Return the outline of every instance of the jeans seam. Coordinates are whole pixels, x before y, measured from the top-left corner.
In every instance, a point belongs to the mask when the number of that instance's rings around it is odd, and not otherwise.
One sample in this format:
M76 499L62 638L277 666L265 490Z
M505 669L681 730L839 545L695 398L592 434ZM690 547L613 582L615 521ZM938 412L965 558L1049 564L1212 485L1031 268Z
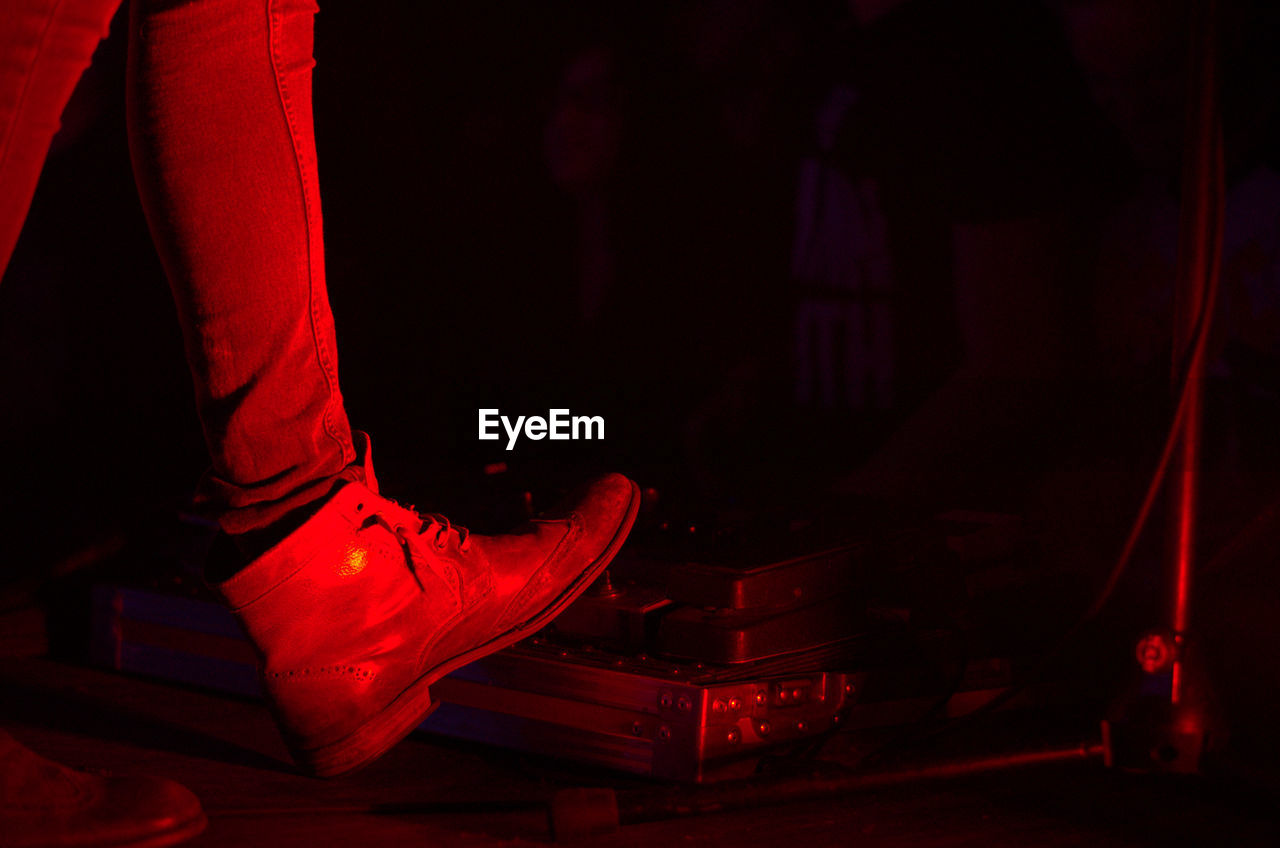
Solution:
M19 124L19 117L26 103L31 86L31 82L35 75L35 69L45 51L50 33L53 28L53 22L63 4L63 0L57 0L51 9L46 20L37 45L34 59L27 68L22 90L13 111L13 119L9 126L4 139L0 141L0 170L4 167L12 150L12 143Z
M309 325L317 361L325 380L328 396L322 414L322 420L325 432L339 447L344 467L355 461L354 447L349 451L347 445L336 433L332 421L332 411L337 380L317 326L315 283L314 242L315 237L313 216L314 204L307 189L307 176L306 164L298 143L297 124L285 80L281 70L282 62L276 51L279 41L279 15L276 8L276 0L267 0L269 58L297 169L304 211L307 247L308 308Z

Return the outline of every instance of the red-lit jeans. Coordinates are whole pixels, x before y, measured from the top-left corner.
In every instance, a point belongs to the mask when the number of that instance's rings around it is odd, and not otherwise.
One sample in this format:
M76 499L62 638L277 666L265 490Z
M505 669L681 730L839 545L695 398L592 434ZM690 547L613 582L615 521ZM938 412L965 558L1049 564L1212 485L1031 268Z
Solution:
M333 323L326 291L311 96L314 1L308 0L132 0L129 31L128 121L133 167L146 215L176 301L212 467L200 482L196 498L232 533L258 529L326 494L338 479L355 475L355 452L339 388ZM63 106L107 27L119 0L0 0L0 272L9 260ZM76 249L71 233L66 250Z

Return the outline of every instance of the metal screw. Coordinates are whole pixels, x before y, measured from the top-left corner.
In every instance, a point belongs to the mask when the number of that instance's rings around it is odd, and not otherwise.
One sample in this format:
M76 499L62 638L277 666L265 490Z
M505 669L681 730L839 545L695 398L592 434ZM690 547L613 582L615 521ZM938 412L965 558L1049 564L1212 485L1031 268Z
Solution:
M660 707L664 709L669 709L672 705L672 695L668 692L663 691L659 695L658 702Z
M736 727L729 729L727 733L727 742L731 745L736 745L740 743L741 739L741 731Z
M619 590L612 584L610 571L607 568L597 579L590 589L588 594L598 597L615 597L620 594Z
M669 740L671 736L671 731L668 725L661 725L658 730L658 738L664 741Z
M643 735L643 726L640 721L635 721L631 727L631 731L633 735L638 737Z
M681 696L677 702L677 709L682 712L688 712L692 709L692 704L690 700L687 696Z

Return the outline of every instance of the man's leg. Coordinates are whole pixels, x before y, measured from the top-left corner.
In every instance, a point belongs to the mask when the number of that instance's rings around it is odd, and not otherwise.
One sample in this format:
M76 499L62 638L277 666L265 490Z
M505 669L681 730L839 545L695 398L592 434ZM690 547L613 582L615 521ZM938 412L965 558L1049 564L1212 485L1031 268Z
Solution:
M58 129L60 116L79 78L88 65L100 40L105 36L119 0L28 0L0 4L0 273L2 277L20 233L52 139Z
M109 26L119 0L26 0L0 4L0 273L2 277L21 230L63 108ZM73 770L34 754L7 733L0 731L0 842L7 846L98 845L173 845L202 832L207 821L198 799L183 787L171 781L153 778L102 777ZM68 249L72 249L72 234L68 234Z
M297 0L135 0L131 22L129 125L134 165L146 213L177 300L200 413L214 465L199 493L253 561L215 587L240 620L262 659L262 683L289 746L300 764L318 775L338 775L366 765L417 726L433 705L429 687L450 671L526 637L548 622L586 589L617 552L636 517L640 490L622 475L601 477L561 509L509 536L476 537L439 516L421 516L380 495L367 448L355 451L337 383L334 331L324 283L320 210L311 114L312 3Z
M334 328L326 290L321 211L312 118L311 80L314 2L307 0L134 0L131 4L128 98L130 147L143 206L176 300L212 467L199 486L198 498L232 535L248 534L304 514L340 480L360 476L339 386Z

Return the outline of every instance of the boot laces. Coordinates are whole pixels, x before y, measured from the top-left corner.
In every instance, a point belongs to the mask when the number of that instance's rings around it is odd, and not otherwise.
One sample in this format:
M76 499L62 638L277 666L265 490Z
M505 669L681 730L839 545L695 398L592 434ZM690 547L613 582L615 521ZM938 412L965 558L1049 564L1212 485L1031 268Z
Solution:
M460 525L452 525L448 518L438 513L428 513L419 517L425 519L419 530L419 535L425 535L432 527L436 528L433 544L437 549L443 549L447 544L450 533L455 533L458 537L458 551L465 553L470 549L470 534L468 528ZM409 511L413 511L412 505Z
M396 535L403 543L407 543L415 537L421 538L427 536L434 527L435 532L432 538L432 546L439 550L443 550L447 546L450 533L457 534L459 551L465 553L470 550L470 531L464 526L452 524L448 518L438 513L417 513L412 503L406 511L415 517L419 524L417 530L411 535L405 532L407 528L402 524L394 523L380 514L376 515L378 522ZM404 509L398 502L392 501L398 507Z
M464 554L470 547L469 531L466 527L452 525L450 521L442 515L432 513L424 515L416 513L412 505L406 510L420 522L416 532L409 532L404 524L396 522L379 512L372 515L372 522L382 526L396 537L405 555L405 562L420 591L427 591L418 572L418 566L413 551L421 551L422 541L434 527L435 531L431 544L436 550L443 550L447 545L450 532L458 535L458 550ZM458 579L457 568L446 563L435 565L430 557L423 556L424 562L451 585Z

